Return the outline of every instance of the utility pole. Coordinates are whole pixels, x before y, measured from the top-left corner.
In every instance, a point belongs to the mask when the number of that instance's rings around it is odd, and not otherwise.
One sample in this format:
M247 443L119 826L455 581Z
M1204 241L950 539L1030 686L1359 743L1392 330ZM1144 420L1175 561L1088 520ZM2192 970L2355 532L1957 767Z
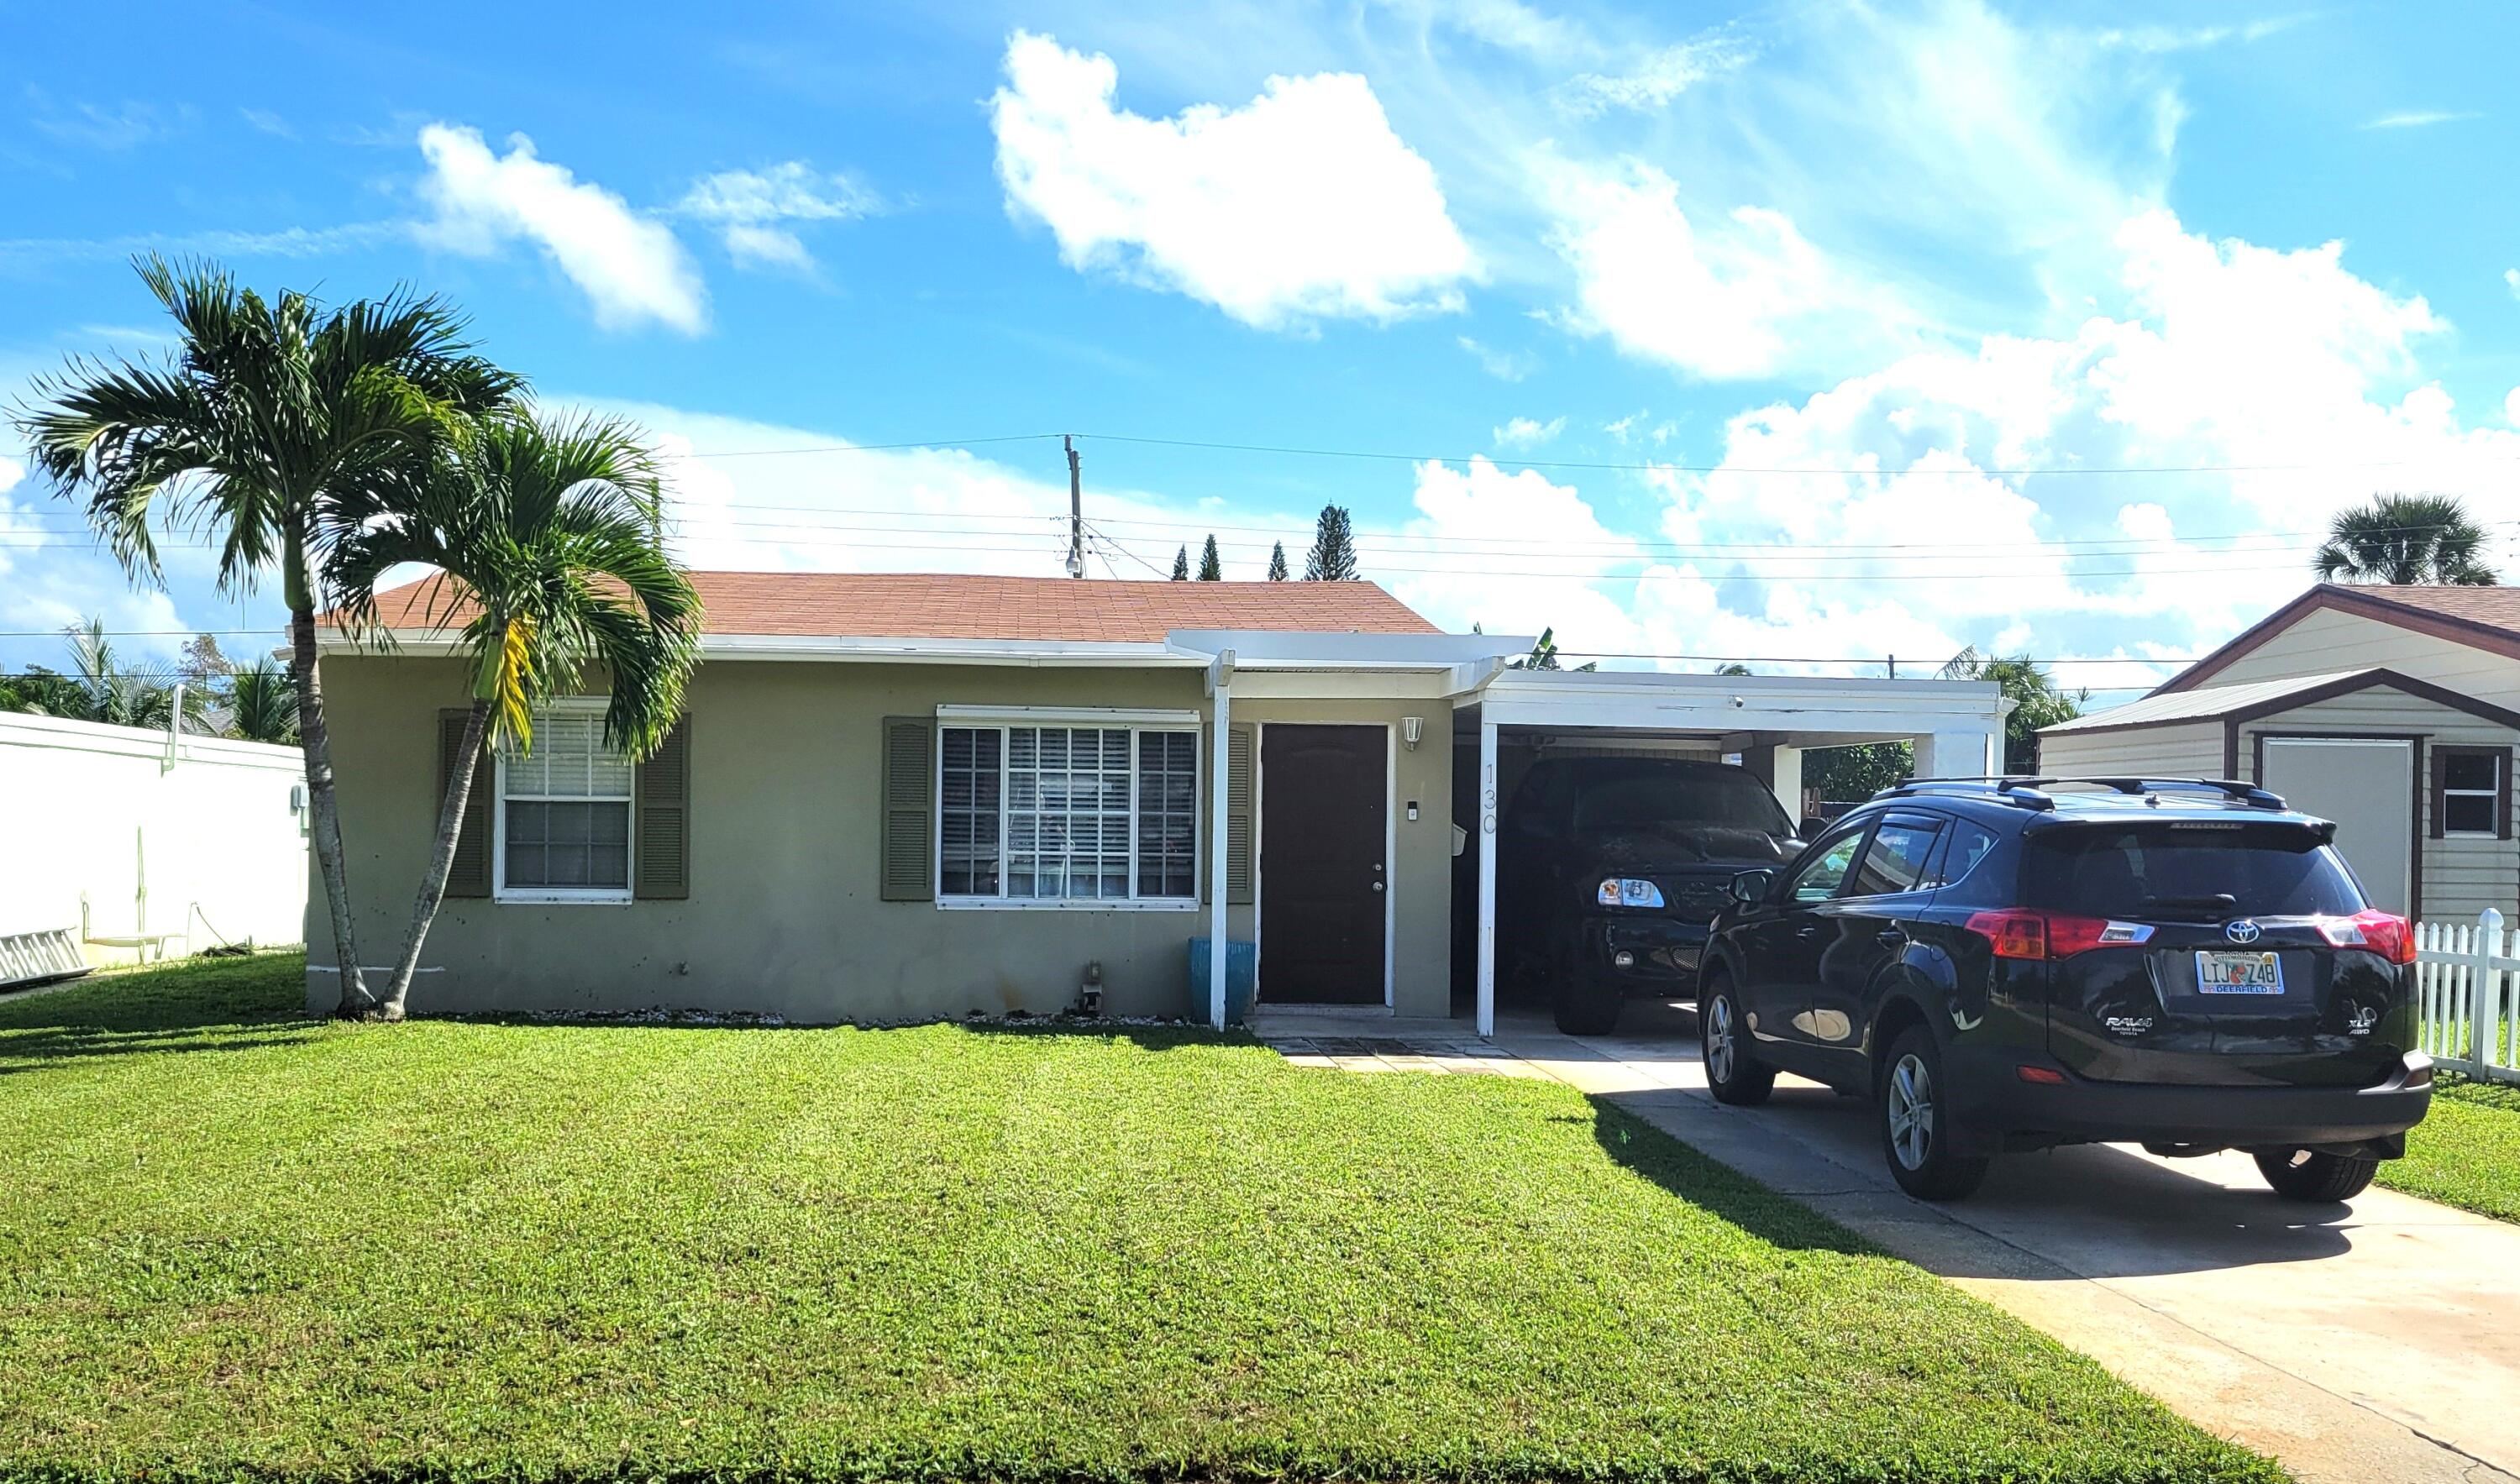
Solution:
M1071 514L1070 547L1066 562L1069 577L1081 579L1086 575L1081 509L1081 462L1070 435L1061 435L1070 474Z

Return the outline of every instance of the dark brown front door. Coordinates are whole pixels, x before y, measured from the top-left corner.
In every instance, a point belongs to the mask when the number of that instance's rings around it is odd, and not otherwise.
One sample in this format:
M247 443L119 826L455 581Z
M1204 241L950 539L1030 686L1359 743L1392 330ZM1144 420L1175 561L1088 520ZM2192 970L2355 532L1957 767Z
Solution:
M1390 877L1385 852L1387 824L1388 734L1383 727L1270 724L1261 729L1260 998L1273 1003L1379 1004L1384 1002L1385 915Z

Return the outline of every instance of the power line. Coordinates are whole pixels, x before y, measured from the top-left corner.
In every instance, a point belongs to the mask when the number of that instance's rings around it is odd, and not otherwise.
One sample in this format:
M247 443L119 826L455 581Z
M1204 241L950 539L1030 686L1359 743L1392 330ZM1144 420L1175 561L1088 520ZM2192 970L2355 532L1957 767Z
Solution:
M881 444L846 444L692 452L691 458L744 458L788 455L829 455L917 449L946 449L1067 437L1136 445L1285 456L1392 462L1463 464L1481 458L1500 468L1782 476L1873 476L1918 474L2014 477L2076 476L2165 476L2196 474L2425 468L2450 463L2512 463L2510 458L2293 462L2237 464L2010 467L1976 466L1887 469L1880 466L1780 466L1692 465L1682 463L1516 459L1482 452L1442 454L1253 443L1103 432L1006 434L983 437L914 440Z
M1052 432L1045 432L873 444L849 444L782 448L691 452L682 456L693 458L743 458L788 455L824 455L922 449L947 449L1014 442L1047 440L1068 435Z
M1657 573L1598 571L1592 566L1648 564L1663 566L1689 558L1685 554L1584 553L1524 550L1512 553L1432 552L1427 556L1456 558L1455 565L1422 565L1375 561L1370 564L1376 573L1601 582L1642 581ZM1781 552L1772 557L1726 556L1713 570L1692 574L1704 581L1750 580L1780 582L1835 581L1879 583L1996 580L2019 580L2036 575L2021 570L2017 562L1990 569L1936 568L1886 572L1783 570L1757 563L1860 560L1846 557L1805 556ZM674 542L775 549L823 548L892 552L931 551L1029 555L1047 555L1047 545L955 541L934 543L764 536L721 537L676 535ZM2296 572L2304 569L2298 562L2220 562L2209 565L2097 567L2064 571L2061 576L2072 580L2141 576L2225 575L2243 572ZM1588 564L1549 569L1491 567L1478 564L1492 556ZM1995 559L1923 555L1882 560L1909 563ZM213 543L158 543L160 550L202 550ZM1123 542L1104 531L1103 540L1143 562ZM2093 553L2090 557L2140 557L2141 552ZM1237 550L1257 551L1258 543L1236 543ZM0 538L0 550L22 545Z

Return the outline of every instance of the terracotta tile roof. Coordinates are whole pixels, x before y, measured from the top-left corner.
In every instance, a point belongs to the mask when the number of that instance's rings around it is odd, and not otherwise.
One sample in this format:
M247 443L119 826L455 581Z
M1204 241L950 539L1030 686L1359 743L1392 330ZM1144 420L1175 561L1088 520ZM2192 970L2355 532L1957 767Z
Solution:
M691 574L705 608L703 632L715 635L840 636L976 640L1161 642L1170 630L1192 629L1424 634L1442 631L1372 582L1191 582L1092 580L955 574L699 571ZM391 628L427 628L431 611L443 608L442 576L434 575L380 595L380 611ZM439 624L459 625L465 609L435 613Z

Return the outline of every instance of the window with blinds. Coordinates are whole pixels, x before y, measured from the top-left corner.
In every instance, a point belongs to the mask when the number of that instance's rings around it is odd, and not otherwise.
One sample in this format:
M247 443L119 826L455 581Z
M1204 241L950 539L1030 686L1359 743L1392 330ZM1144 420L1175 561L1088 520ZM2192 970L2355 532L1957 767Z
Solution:
M530 752L503 752L499 760L498 896L509 900L627 901L631 895L633 764L605 745L601 702L556 708L533 715Z
M1109 727L948 725L939 730L938 890L941 899L973 903L1062 905L1095 902L1187 904L1197 894L1197 734L1192 731Z

